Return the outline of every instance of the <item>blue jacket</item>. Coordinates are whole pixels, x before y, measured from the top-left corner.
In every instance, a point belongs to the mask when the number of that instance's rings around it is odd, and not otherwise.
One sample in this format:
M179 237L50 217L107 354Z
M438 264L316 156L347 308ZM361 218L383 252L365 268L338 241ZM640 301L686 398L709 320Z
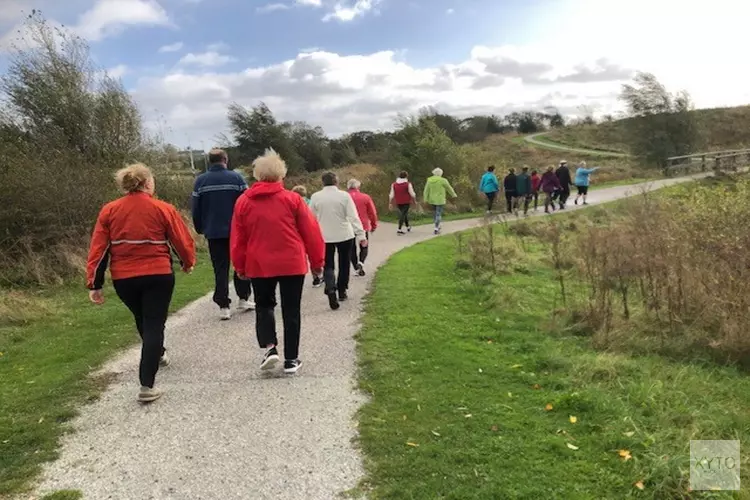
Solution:
M499 192L499 185L498 180L496 176L493 172L486 172L482 177L480 183L480 189L484 194Z
M589 178L590 174L594 172L599 169L599 167L587 168L583 168L579 167L576 171L575 176L575 180L574 182L576 186L589 186L590 179Z
M231 223L235 202L248 187L243 177L238 173L227 169L221 164L210 165L209 170L196 178L192 195L192 216L194 225L197 232L204 235L208 239L218 239L229 238Z

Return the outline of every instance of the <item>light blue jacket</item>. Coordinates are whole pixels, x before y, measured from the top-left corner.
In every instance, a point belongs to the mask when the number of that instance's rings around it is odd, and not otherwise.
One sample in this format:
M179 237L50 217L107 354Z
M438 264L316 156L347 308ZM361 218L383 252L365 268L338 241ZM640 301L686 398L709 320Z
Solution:
M576 186L589 186L590 180L590 174L594 172L599 169L599 167L587 168L582 168L580 167L576 169L575 178L574 182Z
M487 171L482 177L480 183L480 189L484 194L499 192L499 184L496 175L492 172Z

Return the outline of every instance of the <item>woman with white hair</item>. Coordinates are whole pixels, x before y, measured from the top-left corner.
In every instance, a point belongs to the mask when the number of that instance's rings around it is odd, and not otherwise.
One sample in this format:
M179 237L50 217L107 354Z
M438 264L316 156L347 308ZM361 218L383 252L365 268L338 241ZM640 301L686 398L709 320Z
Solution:
M574 202L577 205L580 198L583 197L583 205L587 205L586 199L590 183L590 174L591 174L599 169L600 167L586 168L586 162L582 161L576 170L575 175L575 184L577 188L577 195Z
M366 240L369 242L369 234L377 229L378 223L378 217L376 208L372 198L368 195L361 192L361 182L356 179L350 179L347 184L348 191L354 203L365 233ZM368 254L369 246L359 246L359 252L356 243L352 246L351 261L357 276L362 277L366 275L364 268L364 264Z
M434 234L436 235L440 233L442 216L444 207L447 201L447 196L456 199L457 195L447 179L443 178L443 170L440 168L435 168L432 172L433 175L427 179L424 190L424 202L432 206L434 211Z
M319 224L302 197L284 188L283 180L287 172L286 163L271 148L253 162L253 176L257 181L239 198L235 207L230 235L232 263L240 276L251 279L256 298L256 332L259 346L266 350L260 365L262 370L272 369L280 360L277 348L278 343L274 310L276 306L276 288L279 287L284 331L284 373L295 374L302 364L298 356L301 326L301 302L305 276L312 265L313 274L321 276L325 258L325 246Z

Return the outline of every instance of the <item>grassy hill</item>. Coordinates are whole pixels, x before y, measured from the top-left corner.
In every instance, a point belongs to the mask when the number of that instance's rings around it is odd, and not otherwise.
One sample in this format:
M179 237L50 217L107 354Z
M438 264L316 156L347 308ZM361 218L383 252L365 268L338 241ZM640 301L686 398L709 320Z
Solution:
M698 115L707 141L705 151L713 151L733 149L741 149L750 147L750 105L727 108L701 109L692 111ZM573 147L629 153L625 138L625 127L627 119L593 125L572 126L551 131L544 135L550 140Z

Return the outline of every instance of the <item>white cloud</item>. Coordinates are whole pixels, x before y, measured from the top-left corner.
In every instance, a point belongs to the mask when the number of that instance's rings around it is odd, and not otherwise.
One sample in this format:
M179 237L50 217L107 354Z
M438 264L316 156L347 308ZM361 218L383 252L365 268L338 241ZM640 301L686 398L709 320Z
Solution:
M455 9L451 8L450 8L446 10L446 14L450 15L455 13Z
M81 16L74 30L88 40L97 41L109 36L118 34L126 28L140 25L149 26L170 26L170 20L165 10L154 0L99 0L92 8Z
M227 55L224 55L214 51L207 51L209 52L197 53L188 53L180 59L179 64L184 65L191 65L209 67L216 67L225 65L236 60L235 58Z
M178 42L171 44L162 46L158 50L159 53L164 53L177 52L181 50L184 46L184 42Z
M735 6L739 11L729 19L722 13L684 4L681 11L652 0L614 0L619 6L616 22L612 22L611 7L591 0L562 0L561 15L555 13L554 24L573 27L562 35L559 30L545 29L548 34L537 38L533 44L517 46L475 46L462 62L426 67L407 63L404 55L387 50L363 55L341 55L310 47L291 60L235 72L221 71L214 66L202 71L200 67L179 66L161 77L142 78L133 91L144 111L158 109L178 137L188 134L210 141L216 134L227 131L226 106L234 101L250 107L264 100L280 120L304 120L323 127L331 136L363 129L392 129L398 115L416 112L423 105L459 115L505 113L517 110L556 107L564 114L577 115L581 105L591 106L599 114L614 113L623 108L617 98L622 83L630 78L633 69L651 71L671 90L687 89L700 107L744 104L750 102L750 67L737 63L736 52L726 48L746 46L743 24L750 13L750 6L736 4L729 0L712 0L721 7ZM659 48L655 49L653 39L632 32L637 24L639 32L659 33ZM702 37L685 37L684 32L702 32ZM197 66L200 55L193 55Z
M208 51L219 52L228 50L230 48L228 44L224 42L216 42L208 45L206 50Z
M297 5L306 6L318 7L322 7L322 0L295 0L295 4Z
M263 6L257 7L255 12L262 13L268 13L283 10L287 10L291 8L287 5L282 3L270 3Z
M107 74L111 77L117 79L121 78L129 72L129 68L125 64L121 64L107 70Z
M334 19L343 22L349 22L359 17L363 16L375 8L379 4L381 0L357 0L353 2L349 0L345 3L336 3L332 11L328 13L323 17L323 21L329 21Z

